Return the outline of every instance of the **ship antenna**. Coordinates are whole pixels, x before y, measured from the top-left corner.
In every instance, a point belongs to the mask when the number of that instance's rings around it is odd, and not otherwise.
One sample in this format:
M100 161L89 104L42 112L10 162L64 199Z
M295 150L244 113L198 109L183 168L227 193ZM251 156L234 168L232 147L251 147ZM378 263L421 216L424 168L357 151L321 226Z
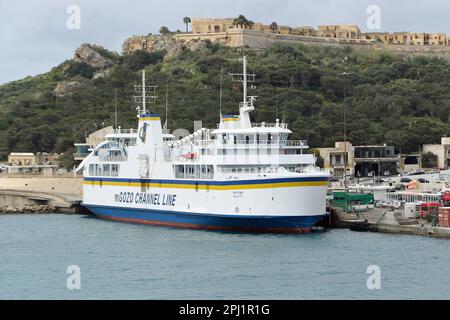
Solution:
M135 92L140 95L138 95L134 96L135 103L138 105L136 109L138 112L138 116L142 114L147 114L147 103L152 104L155 106L157 97L155 94L157 86L146 86L145 70L143 70L142 73L142 84L140 85L135 85ZM150 95L147 94L150 93Z
M114 128L117 129L118 122L117 117L117 88L115 88L114 91L114 101L115 113L114 118L115 122L114 124Z
M247 103L247 67L247 58L244 54L243 59L243 102L246 103Z
M243 99L242 106L247 106L249 101L248 100L252 101L253 99L257 97L249 97L247 96L248 88L248 83L252 83L255 82L255 75L254 73L250 74L247 73L247 58L245 55L239 60L243 62L243 73L241 74L230 74L231 78L234 83L238 82L243 84ZM250 98L252 99L247 99Z
M279 91L277 86L276 89L276 119L278 119L278 113L279 97Z
M166 95L165 112L165 121L164 128L167 134L168 132L168 108L169 90L169 78L167 78L166 85Z
M146 94L145 77L145 69L142 73L142 113L144 114L148 113L146 111Z
M220 119L222 119L222 108L223 90L223 65L221 65L220 82L220 94L219 111Z

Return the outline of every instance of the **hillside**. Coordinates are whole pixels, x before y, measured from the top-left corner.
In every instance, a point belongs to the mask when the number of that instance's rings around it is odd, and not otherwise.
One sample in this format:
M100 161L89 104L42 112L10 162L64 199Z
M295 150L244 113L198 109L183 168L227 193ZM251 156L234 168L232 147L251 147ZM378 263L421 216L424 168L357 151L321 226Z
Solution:
M278 44L262 51L247 50L250 67L257 75L256 87L249 94L258 96L252 120L273 122L277 116L286 120L294 134L293 138L308 139L311 147L329 146L343 138L343 99L345 86L348 121L348 138L354 145L384 143L396 145L403 152L417 151L420 144L438 142L441 136L450 134L450 63L444 59L421 57L408 58L384 52L358 51L348 48L309 46L298 44ZM233 88L227 73L240 71L240 50L206 42L191 48L180 46L175 50L148 52L139 51L129 55L120 55L96 46L85 45L75 58L64 62L47 73L13 82L0 86L0 157L5 158L10 151L30 151L65 152L68 166L74 142L84 140L84 136L98 128L112 124L114 117L114 89L117 88L117 102L119 114L119 126L134 127L136 118L133 100L133 84L140 79L140 69L146 68L148 82L159 86L156 110L164 115L166 83L169 82L169 128L193 129L193 120L203 120L204 126L213 127L218 123L220 71L222 65L224 76L223 113L236 113L242 92Z

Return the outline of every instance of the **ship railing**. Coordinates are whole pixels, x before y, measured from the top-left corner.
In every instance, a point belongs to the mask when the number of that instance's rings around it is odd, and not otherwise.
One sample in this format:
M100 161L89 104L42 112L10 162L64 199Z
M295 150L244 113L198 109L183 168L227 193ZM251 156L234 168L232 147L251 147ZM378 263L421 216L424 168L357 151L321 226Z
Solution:
M285 173L289 172L286 168L282 166L272 167L263 167L255 165L255 166L251 167L241 168L222 168L222 173L226 173L245 174L252 174L259 173L263 174L280 173Z
M114 129L113 132L115 134L137 134L137 129Z
M191 142L194 146L205 147L212 146L216 144L217 143L216 140L191 140Z
M288 127L287 123L270 123L263 122L259 123L251 123L252 128L253 127L260 128L277 128L288 129Z
M99 160L103 162L118 162L127 161L127 157L122 155L107 156L99 155Z
M260 146L288 147L302 147L307 148L308 144L307 140L282 140L282 141L266 139L254 140L235 140L225 141L218 139L220 140L191 140L192 145L200 147L215 147L219 148L228 147L226 148L253 146L251 147Z
M314 165L309 165L311 166L307 166L301 169L300 172L305 173L326 173L330 174L330 170L328 169L324 169Z
M308 143L307 140L286 140L281 142L280 141L280 145L288 147L297 147L295 146L306 147L306 148L308 147Z

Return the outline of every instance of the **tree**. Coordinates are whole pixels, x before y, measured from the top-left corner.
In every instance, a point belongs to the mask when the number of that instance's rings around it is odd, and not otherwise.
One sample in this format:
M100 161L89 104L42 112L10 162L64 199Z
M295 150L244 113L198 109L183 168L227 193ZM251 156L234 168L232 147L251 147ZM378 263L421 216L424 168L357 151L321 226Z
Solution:
M162 26L159 31L161 35L162 34L167 34L171 33L168 27L166 26Z
M272 33L276 33L277 29L278 31L278 26L277 22L272 22L270 25L270 31L271 29Z
M436 168L437 166L437 164L438 156L431 152L428 152L422 155L422 167L427 168Z
M65 151L59 158L59 167L64 168L70 170L74 168L75 162L73 156L74 151L75 153L75 149L72 147L71 147Z
M191 22L191 18L189 17L184 17L183 20L183 22L186 26L186 33L188 33L189 29L188 30L188 26Z
M323 157L320 154L319 150L317 149L311 149L310 151L313 153L316 159L316 166L323 169L324 167L325 162Z
M91 79L94 73L94 68L90 65L85 62L75 62L71 61L68 67L65 71L65 73L68 77L72 77L77 75L81 75L81 76L86 78Z
M249 26L250 21L243 15L242 14L235 18L233 22L233 26L237 26L241 28L247 28L245 27Z
M125 61L127 63L131 70L135 71L140 70L146 66L148 65L155 64L162 61L165 53L165 51L146 52L146 51L141 50L137 50L130 55L126 56Z

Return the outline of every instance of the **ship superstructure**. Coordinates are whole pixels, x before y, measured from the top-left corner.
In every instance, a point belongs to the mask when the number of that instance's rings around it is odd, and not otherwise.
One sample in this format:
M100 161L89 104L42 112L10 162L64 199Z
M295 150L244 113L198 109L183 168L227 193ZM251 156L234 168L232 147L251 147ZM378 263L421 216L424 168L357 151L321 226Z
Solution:
M112 220L167 226L208 229L238 230L256 232L308 232L312 226L326 214L326 196L329 173L315 167L315 156L304 152L309 147L306 140L287 140L291 132L285 122L277 120L273 123L250 123L250 112L254 110L256 97L247 95L248 82L255 78L247 73L247 61L245 55L243 59L243 73L232 76L242 82L244 92L238 115L220 115L220 122L216 129L203 128L179 140L162 128L160 115L147 111L147 104L155 98L151 95L155 87L146 87L144 71L142 83L138 88L140 92L138 112L138 129L125 130L117 129L80 164L78 170L83 170L84 183L82 204L99 217Z

